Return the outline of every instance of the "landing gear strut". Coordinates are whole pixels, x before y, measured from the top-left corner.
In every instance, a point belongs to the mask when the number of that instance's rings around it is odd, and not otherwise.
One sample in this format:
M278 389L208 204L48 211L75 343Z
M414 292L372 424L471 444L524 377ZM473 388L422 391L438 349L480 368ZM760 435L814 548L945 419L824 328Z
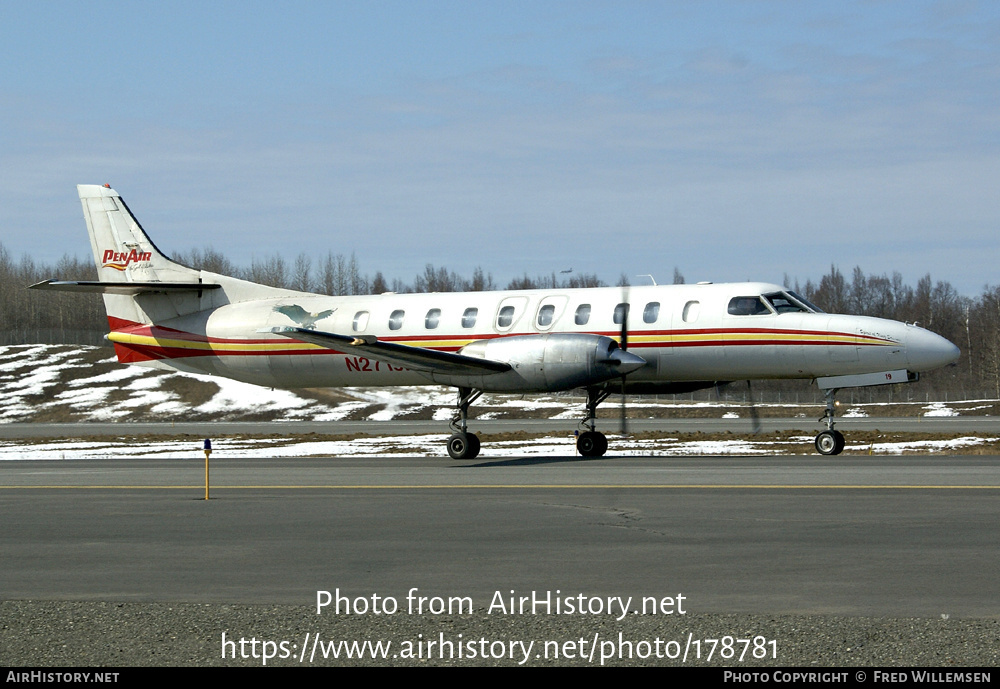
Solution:
M604 455L608 448L608 442L606 437L603 433L596 431L596 407L609 396L610 392L600 388L587 388L586 418L580 424L582 428L589 429L579 434L577 442L577 449L583 457L599 457Z
M839 455L845 447L845 437L834 428L835 405L834 398L838 388L830 388L825 391L826 408L820 422L825 421L828 429L819 433L815 439L815 447L820 454L827 455Z
M483 391L470 388L460 387L456 412L449 425L454 432L447 441L448 454L454 459L473 459L478 456L481 446L479 438L476 434L468 433L467 428L468 407L481 395Z

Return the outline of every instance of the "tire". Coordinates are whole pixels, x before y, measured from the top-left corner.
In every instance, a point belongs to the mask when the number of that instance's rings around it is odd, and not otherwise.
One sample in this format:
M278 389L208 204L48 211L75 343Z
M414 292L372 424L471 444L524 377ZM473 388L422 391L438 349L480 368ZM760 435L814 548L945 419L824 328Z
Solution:
M581 455L585 457L600 457L606 452L608 445L606 437L602 433L594 431L586 431L580 435L577 441L577 448Z
M479 437L473 433L467 434L469 448L465 459L473 459L477 457L480 452L481 444Z
M480 450L480 441L477 435L464 433L456 433L449 438L447 442L447 447L448 453L453 459L460 460L466 460L475 458L478 454Z
M845 444L845 440L841 432L828 430L820 433L816 436L815 443L816 450L823 455L838 455L843 451Z
M837 443L834 455L839 455L845 449L846 441L842 433L838 431L834 430L833 432L835 436Z
M606 436L602 433L597 433L598 437L598 441L597 456L604 456L607 451L608 447L608 441Z

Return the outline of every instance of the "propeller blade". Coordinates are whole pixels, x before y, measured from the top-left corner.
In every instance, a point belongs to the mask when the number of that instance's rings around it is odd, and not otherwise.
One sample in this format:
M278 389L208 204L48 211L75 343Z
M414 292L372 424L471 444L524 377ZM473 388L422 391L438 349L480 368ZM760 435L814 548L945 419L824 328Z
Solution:
M761 424L758 412L755 405L751 385L751 380L746 380L751 422L752 432L755 435L761 433Z
M622 352L627 355L628 343L628 322L630 307L628 299L628 284L622 284L622 296L621 303L623 307L619 345ZM619 434L625 436L628 432L627 417L626 374L630 371L625 371L623 366L623 372L621 378L621 398Z
M623 375L621 382L622 389L621 396L620 425L619 434L624 436L628 434L627 413L626 382L626 376Z

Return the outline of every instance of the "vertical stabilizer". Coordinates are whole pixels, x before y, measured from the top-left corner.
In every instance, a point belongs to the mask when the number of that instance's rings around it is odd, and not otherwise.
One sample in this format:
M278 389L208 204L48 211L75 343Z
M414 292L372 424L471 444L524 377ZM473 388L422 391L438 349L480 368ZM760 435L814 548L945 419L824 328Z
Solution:
M188 267L169 259L152 242L117 192L106 185L78 185L78 193L81 200L98 274L97 281L74 281L46 280L30 287L34 289L99 293L103 295L111 330L120 330L138 326L163 323L172 319L205 312L238 301L304 295L300 292L275 288Z
M107 186L91 185L77 185L87 225L98 273L98 280L106 282L198 282L200 272L172 261L157 249L116 191Z
M100 283L201 283L200 271L184 266L169 259L154 245L118 193L107 185L77 185L86 221ZM103 295L110 326L113 330L131 324L150 323L204 308L199 297L194 295L146 295L137 297L107 292Z

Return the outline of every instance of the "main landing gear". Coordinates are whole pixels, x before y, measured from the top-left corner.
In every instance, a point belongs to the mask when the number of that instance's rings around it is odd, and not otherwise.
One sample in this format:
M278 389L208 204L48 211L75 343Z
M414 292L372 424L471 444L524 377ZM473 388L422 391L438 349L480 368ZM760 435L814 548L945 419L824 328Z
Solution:
M825 391L826 405L824 415L820 420L826 422L828 429L819 433L815 439L815 447L820 454L827 455L839 455L845 447L845 439L842 433L834 429L835 406L834 397L838 389L830 388Z
M476 434L467 432L468 407L481 396L482 390L460 387L456 412L449 425L453 432L447 442L447 449L450 456L457 460L467 460L477 458L481 447L479 438ZM608 448L608 440L603 433L596 431L596 407L609 396L610 392L601 388L587 388L586 416L580 425L587 430L580 433L577 442L577 449L583 457L599 457L604 455Z
M608 448L608 440L603 433L596 431L596 407L609 396L610 392L600 388L587 388L586 416L579 426L588 429L578 435L577 448L582 457L599 457L604 455Z
M450 428L455 432L448 438L447 445L448 453L453 459L469 460L478 456L481 446L479 438L476 434L467 432L467 420L469 406L482 394L481 390L460 387L456 413L450 423Z

